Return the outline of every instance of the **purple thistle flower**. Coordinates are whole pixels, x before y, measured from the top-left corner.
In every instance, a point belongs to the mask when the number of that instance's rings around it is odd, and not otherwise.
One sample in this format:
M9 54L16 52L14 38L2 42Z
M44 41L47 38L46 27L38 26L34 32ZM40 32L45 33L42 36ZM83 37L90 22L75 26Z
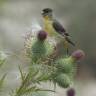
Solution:
M81 50L77 50L73 52L71 56L75 59L78 60L80 60L85 57L85 53Z
M67 94L66 92L67 96L75 96L75 90L73 88L69 88L71 89L67 90Z
M47 33L45 31L41 30L38 32L37 38L42 41L46 39L47 37Z

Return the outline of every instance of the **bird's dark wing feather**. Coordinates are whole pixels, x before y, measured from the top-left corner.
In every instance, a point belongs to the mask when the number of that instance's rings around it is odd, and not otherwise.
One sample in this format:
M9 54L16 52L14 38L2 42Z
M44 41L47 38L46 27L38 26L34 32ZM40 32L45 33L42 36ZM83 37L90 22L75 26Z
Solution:
M56 20L53 20L53 27L56 31L57 32L62 35L64 35L69 36L68 32L67 34L66 31L62 25Z
M66 41L72 45L75 46L75 44L71 41L69 37L68 38L69 35L64 28L58 21L54 20L53 21L53 27L56 31L57 32L65 37Z

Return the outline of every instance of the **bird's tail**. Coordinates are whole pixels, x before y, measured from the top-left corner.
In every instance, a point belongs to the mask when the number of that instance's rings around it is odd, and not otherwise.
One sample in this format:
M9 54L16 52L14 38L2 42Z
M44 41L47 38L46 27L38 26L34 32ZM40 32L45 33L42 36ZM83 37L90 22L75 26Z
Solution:
M67 36L65 38L67 42L74 46L75 46L75 42L74 44Z

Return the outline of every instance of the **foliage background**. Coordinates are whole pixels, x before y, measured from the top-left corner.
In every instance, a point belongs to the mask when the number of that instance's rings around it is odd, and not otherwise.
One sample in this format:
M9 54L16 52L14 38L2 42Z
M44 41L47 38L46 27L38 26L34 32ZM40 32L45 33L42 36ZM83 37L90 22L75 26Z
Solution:
M21 64L26 70L28 62L26 62L25 58L19 58L21 54L20 55L20 50L22 50L24 46L24 39L22 36L24 33L28 31L31 27L32 21L36 20L37 18L37 21L41 22L42 19L41 14L41 10L46 7L50 7L54 9L55 14L57 18L65 27L67 31L71 34L73 39L76 43L80 49L84 50L86 54L86 58L80 63L79 64L80 68L79 73L77 77L77 81L78 81L76 86L78 90L78 94L77 96L81 95L84 96L92 96L96 95L96 91L95 93L96 87L96 80L95 82L96 74L96 43L95 45L96 37L96 1L94 0L0 0L0 49L13 54L14 53L18 56L8 56L8 60L7 61L4 65L0 71L0 74L7 73L8 75L5 83L7 87L5 89L4 95L2 96L8 96L8 93L11 88L15 88L19 83L18 78L19 74L18 69L18 64ZM64 94L64 93L63 89L58 88L58 90L60 94Z

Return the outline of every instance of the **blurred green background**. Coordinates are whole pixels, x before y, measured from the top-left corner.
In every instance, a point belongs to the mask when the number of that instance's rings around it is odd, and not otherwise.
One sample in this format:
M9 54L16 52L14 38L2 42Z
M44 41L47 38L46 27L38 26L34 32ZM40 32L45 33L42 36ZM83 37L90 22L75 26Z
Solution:
M95 93L96 87L96 80L95 82L96 74L96 41L96 0L0 0L0 49L5 51L6 52L13 52L17 54L19 54L18 51L23 49L24 45L24 38L21 36L31 28L32 22L34 20L36 20L41 23L42 18L41 15L41 10L44 8L48 7L52 8L57 19L64 25L66 29L72 36L73 41L75 41L79 49L85 50L84 51L86 55L85 59L81 62L77 64L79 64L79 73L77 77L77 86L79 91L78 92L80 96L96 96L96 91ZM3 67L1 71L1 74L6 72L10 75L8 76L7 77L7 89L11 88L11 85L13 88L17 86L18 80L16 83L16 79L18 76L18 64L21 64L21 59L16 58L12 57L12 59L9 55L9 58L7 62ZM22 58L23 62L23 64L26 63ZM62 96L63 96L63 89L62 91ZM7 90L6 92L6 96L7 96ZM76 49L71 49L74 50Z

